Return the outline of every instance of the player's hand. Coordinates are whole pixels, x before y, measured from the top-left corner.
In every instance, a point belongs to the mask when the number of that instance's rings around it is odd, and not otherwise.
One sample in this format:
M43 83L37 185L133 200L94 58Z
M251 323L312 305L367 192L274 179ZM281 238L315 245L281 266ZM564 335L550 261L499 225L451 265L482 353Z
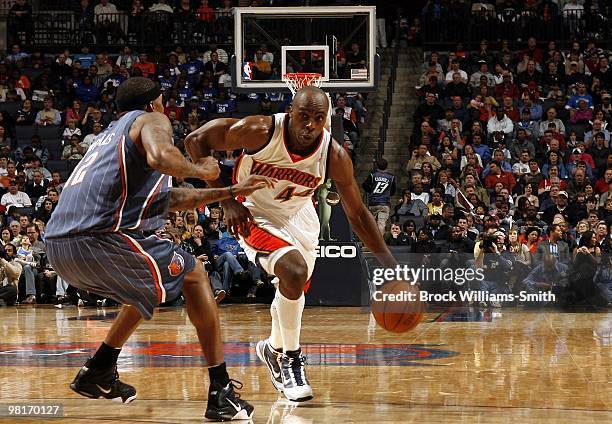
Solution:
M233 199L222 201L222 206L224 211L225 219L227 226L227 230L232 236L236 238L239 236L248 237L250 233L250 224L255 221L250 211L240 203Z
M237 196L247 196L256 191L263 188L273 188L277 180L272 178L259 175L249 175L247 179L243 181L232 186L232 193Z
M211 156L207 156L200 159L195 163L200 169L200 178L203 180L215 180L219 178L220 173L220 169L219 165L218 160Z

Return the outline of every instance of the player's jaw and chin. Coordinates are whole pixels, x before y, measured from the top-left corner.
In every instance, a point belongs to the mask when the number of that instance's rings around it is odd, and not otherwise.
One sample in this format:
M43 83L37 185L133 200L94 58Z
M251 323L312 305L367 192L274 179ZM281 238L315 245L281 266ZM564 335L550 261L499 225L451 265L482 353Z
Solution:
M306 148L311 147L315 142L317 138L312 133L308 134L299 134L294 138L301 147Z

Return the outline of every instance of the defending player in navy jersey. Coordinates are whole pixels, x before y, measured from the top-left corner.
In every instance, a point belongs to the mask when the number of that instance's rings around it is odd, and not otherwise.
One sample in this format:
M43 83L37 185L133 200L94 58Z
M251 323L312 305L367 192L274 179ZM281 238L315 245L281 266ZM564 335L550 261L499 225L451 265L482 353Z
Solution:
M252 417L253 407L234 393L234 382L229 378L224 362L217 309L203 264L169 241L143 234L161 228L168 212L195 208L199 205L231 198L235 195L247 195L264 187L273 187L274 180L260 176L255 176L231 187L220 189L183 189L171 187L171 177L217 179L220 171L217 162L209 157L195 163L188 162L172 142L172 126L164 114L161 92L157 84L148 79L136 77L123 82L117 92L116 102L122 116L97 137L66 183L62 195L46 229L47 255L57 274L75 287L117 300L123 307L100 348L79 372L70 387L79 394L92 398L102 397L128 403L136 397L135 388L118 380L116 361L121 348L143 319L151 319L155 307L163 302L173 300L183 293L189 318L195 327L203 351L209 366L210 383L206 418L217 420L246 419ZM144 110L148 107L153 111L148 113Z
M245 197L242 204L233 199L222 202L229 229L236 234L248 257L277 278L278 288L271 306L272 328L269 339L258 342L256 349L258 357L267 365L273 385L291 401L306 401L313 397L312 389L306 377L304 368L305 360L300 348L301 319L305 301L303 292L307 289L314 267L320 226L311 198L313 191L330 177L334 181L341 197L342 205L355 232L385 267L395 267L397 263L390 253L370 213L361 200L361 196L353 175L353 164L345 150L331 138L329 131L325 128L329 107L328 97L321 89L309 85L296 92L289 113L270 116L252 116L241 119L216 119L204 125L186 138L185 147L195 162L209 156L212 150L231 150L246 148L234 166L234 181L245 181L253 175L266 175L278 180L274 187L257 191ZM213 187L223 186L219 180L207 181Z

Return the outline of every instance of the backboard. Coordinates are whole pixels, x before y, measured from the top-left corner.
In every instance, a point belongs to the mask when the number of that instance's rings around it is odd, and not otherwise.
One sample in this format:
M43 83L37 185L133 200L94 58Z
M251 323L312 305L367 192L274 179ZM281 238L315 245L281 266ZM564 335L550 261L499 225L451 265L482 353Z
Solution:
M375 6L351 6L347 7L260 7L234 8L235 43L235 53L231 60L233 90L237 92L288 92L287 88L281 77L286 72L316 72L322 75L322 88L327 92L373 91L377 88L380 72L379 58L376 53L375 26Z

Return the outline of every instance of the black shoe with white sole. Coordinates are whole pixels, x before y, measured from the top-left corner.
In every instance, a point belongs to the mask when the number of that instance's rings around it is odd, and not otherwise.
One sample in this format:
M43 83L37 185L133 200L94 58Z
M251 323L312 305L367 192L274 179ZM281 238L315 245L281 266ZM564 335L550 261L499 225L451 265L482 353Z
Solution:
M72 390L86 397L96 399L101 397L107 399L122 403L131 403L136 397L136 390L134 387L124 383L119 380L116 364L112 367L101 369L91 367L91 357L81 369L70 386Z
M280 360L282 356L282 351L278 351L273 348L267 340L260 340L256 346L256 352L258 357L267 367L269 371L272 383L279 392L283 391L284 387L281 373Z
M212 383L209 389L208 403L204 418L217 421L244 420L251 420L254 411L254 407L244 400L240 399L240 395L235 392L234 389L240 389L244 386L238 381L234 380L230 380L229 384L224 387L216 383Z
M305 375L304 367L306 363L306 357L301 353L301 349L293 351L288 351L283 354L281 360L281 373L283 381L283 393L286 398L291 401L298 402L306 401L313 398L312 389Z
M223 300L224 300L227 294L225 290L221 289L218 289L214 291L214 297L217 304L218 304Z

